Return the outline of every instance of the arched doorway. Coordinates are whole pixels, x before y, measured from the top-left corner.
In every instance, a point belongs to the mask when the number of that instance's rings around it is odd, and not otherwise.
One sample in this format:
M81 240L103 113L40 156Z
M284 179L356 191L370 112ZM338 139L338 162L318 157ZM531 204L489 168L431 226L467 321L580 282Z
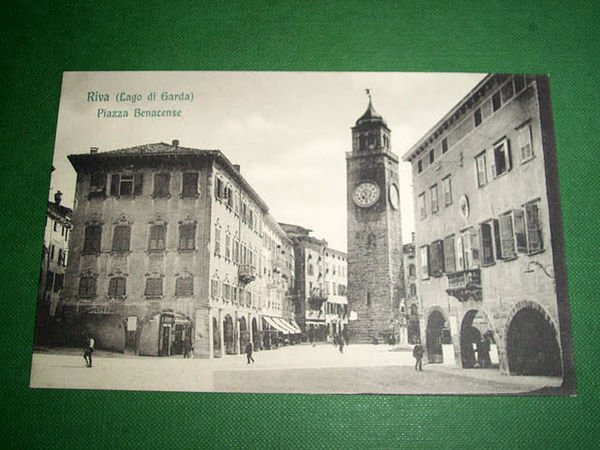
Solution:
M251 324L252 330L252 334L253 344L254 350L258 350L261 346L260 341L260 337L256 318L254 317L252 320Z
M462 367L467 368L481 367L486 368L492 366L492 360L490 356L490 350L493 345L495 350L495 340L492 327L486 315L483 311L474 309L467 312L464 316L461 326L460 342Z
M428 319L426 333L426 346L429 363L443 363L443 349L442 344L451 343L450 332L445 326L446 321L443 314L437 310L433 310L430 314Z
M245 317L241 317L239 320L240 332L239 341L240 347L239 347L241 351L245 351L245 346L249 343L250 339L250 334L248 330L246 319Z
M507 356L510 375L531 375L562 376L561 354L558 342L556 329L549 319L539 310L529 307L525 307L516 313L509 324L507 336Z
M213 345L213 356L216 357L221 357L221 348L220 329L218 324L218 320L214 317L212 319Z
M225 350L226 354L235 354L235 333L233 319L228 313L223 320L224 340Z

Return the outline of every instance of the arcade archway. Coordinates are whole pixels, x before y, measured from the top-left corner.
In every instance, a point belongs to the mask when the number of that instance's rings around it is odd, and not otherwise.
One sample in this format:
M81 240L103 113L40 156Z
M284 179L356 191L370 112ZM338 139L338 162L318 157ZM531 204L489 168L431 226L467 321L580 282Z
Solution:
M464 316L461 324L460 343L462 368L468 368L481 367L483 368L492 367L492 360L490 356L490 349L495 348L495 339L492 327L485 313L480 310L473 309L468 311Z
M557 338L557 331L552 322L540 310L530 307L524 307L514 315L508 327L507 338L507 356L510 375L531 375L562 376L561 353Z
M235 354L235 333L233 319L228 313L223 320L224 342L226 354Z
M251 324L252 330L252 334L253 346L255 350L259 350L261 346L260 342L260 338L257 321L255 317L252 320Z
M445 326L446 321L444 315L438 310L433 310L430 314L428 318L426 333L426 346L429 363L443 363L443 344L451 342L450 331Z
M241 351L244 351L246 347L250 340L250 334L248 330L247 322L245 317L241 317L239 320L239 326L240 332L239 341Z

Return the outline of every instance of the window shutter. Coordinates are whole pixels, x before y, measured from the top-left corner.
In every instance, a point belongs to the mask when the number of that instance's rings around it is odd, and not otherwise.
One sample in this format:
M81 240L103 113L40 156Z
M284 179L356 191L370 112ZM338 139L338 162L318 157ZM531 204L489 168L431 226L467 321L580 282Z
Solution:
M499 259L503 259L504 256L503 256L501 244L501 238L500 231L499 220L495 219L492 220L493 227L494 241L496 249L496 258Z
M492 264L494 261L492 237L491 225L488 222L480 225L481 245L481 261L483 265Z
M143 174L141 173L135 173L134 176L134 195L142 195L143 181Z
M502 250L502 254L504 258L509 258L515 256L515 244L513 227L511 214L506 214L499 217L500 234L501 246Z
M506 139L505 143L506 151L506 170L509 171L512 169L512 158L510 141Z
M450 236L452 237L447 237L444 241L444 271L447 273L452 273L456 271L456 267L454 241L454 237Z
M541 227L539 220L539 207L536 203L531 203L526 206L527 232L528 238L528 250L530 253L542 250L543 248L542 232Z
M117 174L112 174L111 177L110 195L113 196L118 196L119 194L119 190L120 176Z
M525 224L525 219L523 210L514 210L513 213L513 222L516 244L517 251L523 253L527 253L528 248L527 245L527 240Z
M480 261L481 257L480 252L480 238L478 228L473 228L470 233L470 240L472 260L472 268L480 268Z

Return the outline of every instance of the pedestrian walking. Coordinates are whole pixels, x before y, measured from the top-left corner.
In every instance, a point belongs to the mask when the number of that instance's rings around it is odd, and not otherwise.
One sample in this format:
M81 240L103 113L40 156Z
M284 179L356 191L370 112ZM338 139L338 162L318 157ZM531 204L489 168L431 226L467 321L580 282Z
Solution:
M190 358L191 347L191 343L190 339L186 338L185 340L184 338L183 349L183 358L185 359Z
M422 361L424 353L424 349L421 344L419 339L417 341L413 349L413 356L415 359L415 370L422 371Z
M490 351L490 340L488 335L486 334L483 338L478 347L479 349L478 354L480 367L486 368L491 366Z
M85 343L83 356L87 367L92 367L92 354L94 351L95 342L94 338L90 335L88 334L86 338L86 342Z
M249 342L246 346L245 351L247 358L247 364L253 363L255 362L252 355L253 353L253 346L252 342Z

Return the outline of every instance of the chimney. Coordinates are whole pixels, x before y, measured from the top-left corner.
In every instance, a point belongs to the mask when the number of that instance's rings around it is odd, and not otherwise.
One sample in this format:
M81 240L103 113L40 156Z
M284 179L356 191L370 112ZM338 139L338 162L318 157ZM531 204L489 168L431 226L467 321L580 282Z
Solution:
M241 168L239 164L234 164L233 166L235 170L239 173L240 173Z
M172 146L176 148L179 146L179 140L176 140L176 139L172 141Z
M97 154L98 152L98 147L90 147L90 154Z
M54 194L55 205L58 206L60 205L62 198L63 193L59 190Z

